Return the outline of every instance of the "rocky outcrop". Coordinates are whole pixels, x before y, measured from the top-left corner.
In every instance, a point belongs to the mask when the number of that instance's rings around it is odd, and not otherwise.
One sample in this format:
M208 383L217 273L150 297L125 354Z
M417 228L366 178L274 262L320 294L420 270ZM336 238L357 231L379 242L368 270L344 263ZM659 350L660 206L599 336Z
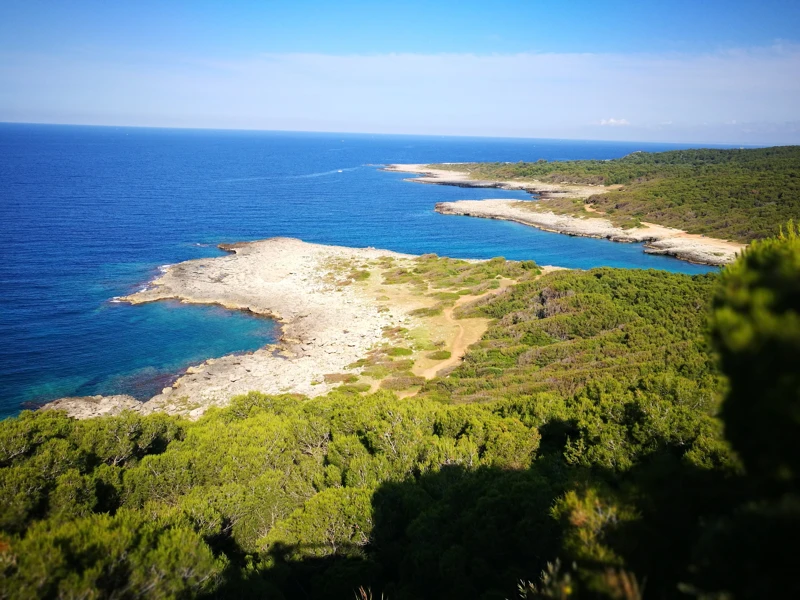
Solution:
M126 409L149 413L156 411L196 418L211 406L224 406L233 396L255 390L270 394L293 393L314 396L328 392L333 387L324 380L325 374L342 372L383 340L384 330L409 324L407 311L402 307L380 305L360 287L342 282L353 269L373 268L375 260L388 257L403 261L412 257L384 250L349 248L305 243L296 239L275 238L254 242L220 245L230 256L187 261L170 266L144 290L118 300L136 304L174 298L186 303L215 304L236 310L244 310L277 320L282 327L279 341L251 353L227 355L190 367L170 386L144 403L117 397L67 398L48 404L47 409L63 409L80 418L110 414Z
M117 395L107 396L95 395L97 396L69 397L59 399L42 406L40 410L58 410L65 411L71 418L82 419L117 415L126 410L140 412L142 408L142 402L128 395Z
M454 186L468 188L479 188L513 190L522 190L542 198L588 198L597 194L605 193L608 189L603 186L571 184L556 184L537 181L496 181L471 179L469 173L465 172L431 168L427 165L421 164L395 164L386 166L383 170L394 172L412 173L420 176L406 180L416 183Z

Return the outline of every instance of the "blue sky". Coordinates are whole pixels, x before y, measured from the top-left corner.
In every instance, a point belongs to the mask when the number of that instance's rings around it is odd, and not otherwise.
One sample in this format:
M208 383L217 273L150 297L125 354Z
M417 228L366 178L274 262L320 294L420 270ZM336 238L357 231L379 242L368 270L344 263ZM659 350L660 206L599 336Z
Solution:
M340 131L744 143L800 143L800 1L676 1L602 2L532 0L480 2L82 2L7 1L0 3L0 121Z

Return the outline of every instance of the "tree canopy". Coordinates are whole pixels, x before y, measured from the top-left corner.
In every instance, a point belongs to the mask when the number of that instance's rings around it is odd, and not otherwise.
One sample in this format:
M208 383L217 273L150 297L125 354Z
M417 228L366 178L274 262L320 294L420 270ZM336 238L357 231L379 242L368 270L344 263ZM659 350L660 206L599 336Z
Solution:
M797 434L800 388L795 358L800 355L800 241L792 225L782 236L756 243L720 275L689 276L659 272L606 269L551 273L459 310L493 318L490 329L457 369L425 385L418 395L400 399L388 390L366 395L347 387L320 398L249 393L193 422L161 414L115 416L77 422L56 411L25 412L0 424L0 598L183 598L352 598L361 587L366 597L407 598L738 598L795 597L800 593L790 549L800 532Z

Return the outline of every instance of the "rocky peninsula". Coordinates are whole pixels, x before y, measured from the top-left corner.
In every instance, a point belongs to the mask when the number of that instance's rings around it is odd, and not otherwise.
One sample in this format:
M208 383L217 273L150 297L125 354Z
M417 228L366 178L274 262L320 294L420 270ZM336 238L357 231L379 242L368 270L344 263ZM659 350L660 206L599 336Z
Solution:
M716 266L728 264L745 248L745 244L688 233L684 231L651 223L642 223L640 227L626 228L616 226L609 220L598 214L583 217L557 213L547 210L546 204L499 199L475 200L438 203L434 209L442 214L479 217L513 221L547 231L575 236L591 237L626 243L645 243L645 253L667 255L691 262ZM430 184L468 187L523 190L536 195L543 200L562 198L586 199L608 191L602 186L559 184L552 184L534 181L496 181L472 180L466 172L432 169L424 165L410 164L406 165L389 165L385 170L412 173L422 175L408 181ZM591 213L592 208L589 204L586 209Z
M148 413L159 411L196 418L212 406L224 406L234 396L254 390L270 394L289 393L318 396L341 384L358 381L361 392L390 386L402 396L412 394L425 380L458 363L469 345L479 340L488 326L488 318L455 319L452 309L501 290L512 281L490 279L493 287L462 295L449 304L440 302L446 287L418 279L406 283L402 274L412 273L421 258L370 248L359 249L306 243L296 239L276 238L260 241L219 246L231 254L221 257L192 260L167 267L146 289L118 300L136 304L172 299L186 303L215 304L234 310L243 310L277 320L282 328L279 341L251 353L230 355L190 367L173 384L144 403L127 396L64 398L48 404L44 409L60 409L79 419L119 413L122 409ZM427 264L450 260L433 257ZM451 261L467 269L468 261ZM404 361L392 360L398 352Z

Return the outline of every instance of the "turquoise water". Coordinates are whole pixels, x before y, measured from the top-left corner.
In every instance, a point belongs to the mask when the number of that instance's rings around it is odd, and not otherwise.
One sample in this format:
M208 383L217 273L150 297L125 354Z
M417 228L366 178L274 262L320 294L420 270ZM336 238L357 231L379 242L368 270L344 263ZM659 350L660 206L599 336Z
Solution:
M572 141L113 128L0 124L0 231L2 238L0 285L0 416L16 413L24 403L40 403L65 395L128 393L144 399L162 389L180 369L207 358L238 351L250 351L274 340L276 329L270 320L216 308L163 303L133 306L110 302L115 296L130 293L157 275L159 265L221 254L216 243L286 236L321 243L473 258L500 256L574 268L601 266L662 269L688 273L708 272L709 268L644 254L641 246L559 235L508 222L439 215L432 210L436 202L490 197L528 199L526 193L413 184L404 180L408 175L380 171L377 164L400 163L589 159L615 158L636 150L655 151L682 147L677 145Z

